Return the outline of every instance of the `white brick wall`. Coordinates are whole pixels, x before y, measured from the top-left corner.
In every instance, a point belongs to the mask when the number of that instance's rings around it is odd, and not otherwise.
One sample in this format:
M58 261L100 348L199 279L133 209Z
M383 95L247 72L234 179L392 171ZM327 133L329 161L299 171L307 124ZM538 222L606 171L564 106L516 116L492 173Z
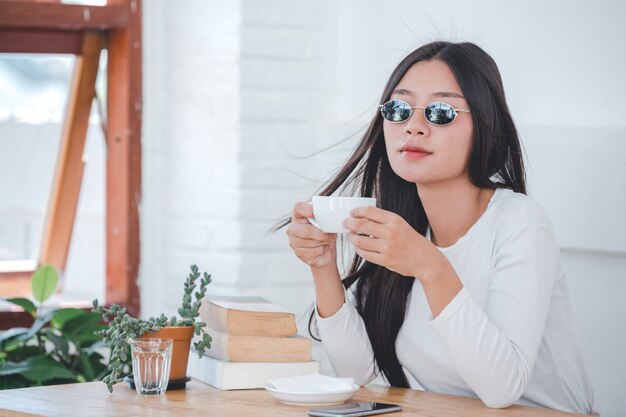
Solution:
M160 1L144 2L144 68L143 199L141 207L142 248L140 274L143 314L152 315L164 311L174 313L182 296L182 283L188 272L189 265L196 264L214 275L217 287L230 287L236 284L241 255L236 252L240 242L238 215L240 195L238 163L240 144L239 124L241 107L239 54L240 42L240 2L187 1L183 7L179 2Z
M320 159L310 156L330 139L321 138L333 88L334 20L335 5L331 2L303 1L294 2L241 0L226 6L216 1L194 1L184 7L166 1L144 2L144 104L144 167L142 217L142 257L140 277L143 314L172 313L179 303L181 283L189 264L196 263L214 276L210 291L218 293L261 295L303 316L313 297L308 270L291 254L283 231L273 234L269 233L272 226L290 211L294 201L306 199L329 173L320 168Z
M212 292L261 294L299 313L303 311L302 294L311 295L311 285L306 268L291 255L283 232L268 233L272 226L288 212L295 201L306 199L321 182L319 163L312 155L326 139L320 139L332 78L334 6L331 2L243 1L226 4L215 1L189 1L185 8L167 1L145 2L144 7L144 99L146 110L144 117L144 181L142 211L142 261L141 266L142 308L145 315L156 314L164 308L173 312L178 303L179 287L190 263L195 263L213 274Z
M294 202L306 199L318 185L313 158L302 160L293 157L310 155L318 148L318 135L325 120L325 102L331 94L333 38L335 7L331 2L305 1L266 1L242 0L243 21L241 51L242 102L240 167L241 179L241 204L240 208L241 234L241 252L240 288L243 293L261 294L299 313L303 313L312 293L307 269L296 260L290 252L284 231L268 235L268 231L276 220L289 213Z

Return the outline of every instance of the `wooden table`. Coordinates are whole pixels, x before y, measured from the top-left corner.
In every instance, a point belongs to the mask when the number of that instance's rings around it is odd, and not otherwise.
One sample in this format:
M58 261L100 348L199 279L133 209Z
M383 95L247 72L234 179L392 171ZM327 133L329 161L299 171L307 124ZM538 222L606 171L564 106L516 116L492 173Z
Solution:
M142 416L158 417L163 416L242 417L287 416L308 417L305 410L313 407L288 405L280 403L263 390L221 391L192 380L185 390L168 391L164 396L141 396L124 384L114 386L114 393L110 394L103 383L97 382L18 389L0 391L0 416L42 416L119 417ZM354 396L353 400L385 402L399 404L404 408L401 413L386 414L391 417L421 416L426 417L498 417L572 417L581 415L515 405L506 409L488 409L477 399L436 394L400 388L370 387L362 389Z

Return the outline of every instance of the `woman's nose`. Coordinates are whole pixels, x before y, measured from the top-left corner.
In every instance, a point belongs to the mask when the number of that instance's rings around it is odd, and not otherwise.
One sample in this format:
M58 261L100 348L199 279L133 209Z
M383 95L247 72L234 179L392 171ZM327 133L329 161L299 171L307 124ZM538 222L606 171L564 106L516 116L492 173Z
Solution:
M405 123L404 129L406 134L413 135L417 135L421 136L429 134L429 129L428 125L422 113L424 111L420 109L415 109L410 118Z

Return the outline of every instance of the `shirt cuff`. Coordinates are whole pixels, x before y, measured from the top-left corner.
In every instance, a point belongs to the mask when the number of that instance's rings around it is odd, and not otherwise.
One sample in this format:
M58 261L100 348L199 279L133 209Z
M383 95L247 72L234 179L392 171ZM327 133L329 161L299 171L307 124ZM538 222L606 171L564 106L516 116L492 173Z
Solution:
M437 327L442 325L457 313L465 303L469 301L470 299L469 293L467 291L464 286L463 286L459 292L448 304L440 313L436 318L433 318L432 314L429 314L426 321L430 326Z

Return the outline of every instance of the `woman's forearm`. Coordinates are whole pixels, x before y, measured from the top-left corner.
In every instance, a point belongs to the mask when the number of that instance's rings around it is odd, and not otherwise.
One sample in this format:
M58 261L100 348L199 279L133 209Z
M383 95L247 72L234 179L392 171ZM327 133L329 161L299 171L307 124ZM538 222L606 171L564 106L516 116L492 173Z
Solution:
M433 317L437 317L443 310L456 296L461 290L463 286L455 270L445 256L441 255L438 261L432 264L421 276L417 277L422 285L426 297Z
M339 274L337 266L334 262L322 268L311 267L314 281L317 309L319 316L325 318L333 316L341 307L345 301L345 292Z

